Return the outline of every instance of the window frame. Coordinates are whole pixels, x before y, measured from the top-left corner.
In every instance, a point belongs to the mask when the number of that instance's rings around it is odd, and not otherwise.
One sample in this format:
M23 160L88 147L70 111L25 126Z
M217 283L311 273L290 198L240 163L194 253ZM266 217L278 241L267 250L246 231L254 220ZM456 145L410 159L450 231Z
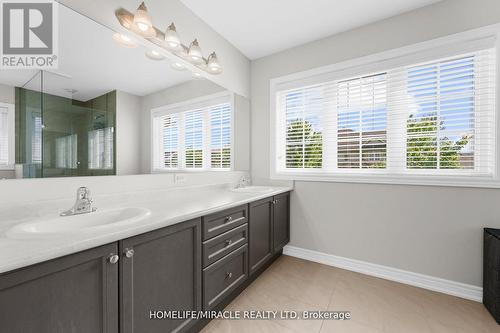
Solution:
M498 115L499 77L499 53L498 38L500 34L500 25L494 25L432 40L425 42L321 67L276 78L270 80L270 179L282 180L314 181L335 182L397 184L449 186L480 187L500 188L499 169L499 138L497 134L500 124ZM283 138L283 134L278 135L279 125L283 126L283 121L278 111L279 105L278 92L321 83L338 81L363 76L385 72L394 68L414 65L478 51L479 49L495 48L496 63L494 95L495 99L494 122L495 140L492 149L494 156L494 166L493 175L462 175L461 170L447 174L430 174L413 170L409 173L395 173L382 169L348 169L334 172L320 169L302 170L284 170L278 168L279 145L278 140Z
M7 171L15 169L15 105L10 103L6 103L0 102L0 107L7 109L8 119L8 164L0 164L0 170L4 170Z
M234 171L235 151L234 137L235 121L234 117L235 109L235 102L234 93L227 91L222 92L191 99L177 103L169 104L151 109L150 114L150 173L165 173L192 172L196 173L201 172L221 172ZM225 103L229 103L231 111L231 119L230 126L231 130L230 141L230 147L231 151L230 158L230 168L212 168L209 158L210 154L204 151L203 157L203 168L186 168L184 164L185 162L181 157L179 151L178 162L178 167L174 168L156 168L156 155L159 148L156 138L155 118L172 114L177 114L218 105ZM210 120L209 115L204 115L203 141L206 135L210 135L209 127L205 126ZM179 134L178 139L180 143L184 138L184 128ZM179 121L179 126L184 121Z

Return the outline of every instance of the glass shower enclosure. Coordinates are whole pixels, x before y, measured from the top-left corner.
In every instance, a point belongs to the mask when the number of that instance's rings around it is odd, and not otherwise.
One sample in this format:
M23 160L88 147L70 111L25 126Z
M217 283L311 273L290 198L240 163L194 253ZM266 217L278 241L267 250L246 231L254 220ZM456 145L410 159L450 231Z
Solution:
M81 91L74 89L70 78L63 75L44 71L40 71L28 82L22 87L16 87L16 172L19 178L35 178L81 176L114 175L116 171L115 163L116 121L116 91L104 92L98 92L88 89Z

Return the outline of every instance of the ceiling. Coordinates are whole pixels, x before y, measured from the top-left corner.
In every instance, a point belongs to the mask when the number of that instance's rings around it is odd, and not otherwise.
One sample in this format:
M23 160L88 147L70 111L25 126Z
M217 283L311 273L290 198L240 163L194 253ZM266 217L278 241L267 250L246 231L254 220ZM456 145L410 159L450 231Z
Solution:
M113 31L78 13L64 6L59 6L59 67L44 75L44 82L43 91L52 94L84 101L94 98L113 90L118 90L139 96L143 96L193 79L190 71L177 71L171 68L167 60L158 61L149 59L145 55L146 49L141 46L134 48L125 48L117 44L113 39ZM36 77L27 83L37 72L32 70L14 70L0 70L0 84L15 86L25 86L29 89L40 90L40 76Z
M180 0L190 9L221 35L252 60L296 46L371 23L437 2L442 0L254 0L250 1L220 0Z

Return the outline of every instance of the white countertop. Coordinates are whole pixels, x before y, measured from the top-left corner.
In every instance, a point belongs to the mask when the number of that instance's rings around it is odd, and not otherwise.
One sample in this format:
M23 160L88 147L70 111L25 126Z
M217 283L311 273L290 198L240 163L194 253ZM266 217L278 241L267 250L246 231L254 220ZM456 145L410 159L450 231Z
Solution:
M11 239L6 234L7 230L16 225L26 222L49 218L57 218L60 212L71 207L74 199L40 202L16 206L0 207L0 273L6 272L59 257L113 242L143 233L237 206L292 190L292 187L280 187L270 186L269 191L261 193L237 192L231 191L229 185L206 185L162 190L124 193L118 195L98 196L94 197L94 205L100 211L126 207L137 207L149 209L151 214L139 222L123 225L118 224L84 231L57 236L23 239Z

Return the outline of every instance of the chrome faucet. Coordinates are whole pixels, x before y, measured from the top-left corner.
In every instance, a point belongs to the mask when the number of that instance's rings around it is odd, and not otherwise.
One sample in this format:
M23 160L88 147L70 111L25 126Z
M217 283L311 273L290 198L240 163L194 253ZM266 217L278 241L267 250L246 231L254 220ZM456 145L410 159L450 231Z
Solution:
M92 203L93 201L90 197L90 190L86 187L81 187L77 189L76 201L74 206L70 209L61 213L60 216L68 216L88 213L95 212L96 208L92 207Z
M250 184L250 180L248 176L244 175L245 176L241 176L235 188L241 188L245 187Z

